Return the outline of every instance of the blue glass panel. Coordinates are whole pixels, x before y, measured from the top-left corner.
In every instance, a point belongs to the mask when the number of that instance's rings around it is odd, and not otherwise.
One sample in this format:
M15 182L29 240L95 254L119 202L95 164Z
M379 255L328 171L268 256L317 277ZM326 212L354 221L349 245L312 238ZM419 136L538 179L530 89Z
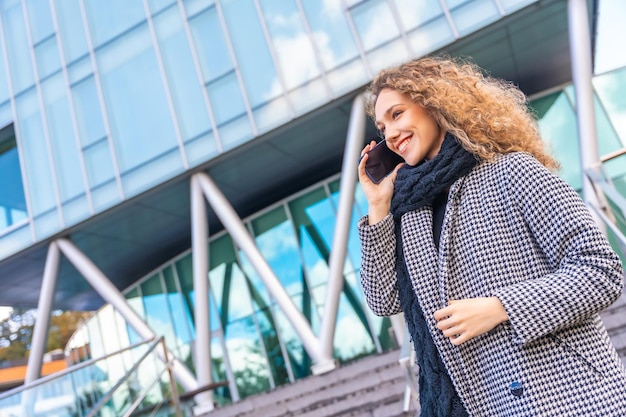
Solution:
M12 106L10 101L7 101L1 105L0 106L0 126L6 126L12 123L13 119Z
M440 16L416 28L409 32L408 37L413 53L418 56L427 54L444 46L454 41L455 38L452 29L444 15L440 15Z
M335 94L337 96L350 91L367 83L369 79L365 66L359 56L353 60L330 71L327 75L327 80L332 90Z
M443 16L443 11L439 0L423 0L419 1L407 0L394 0L394 2L398 11L404 30L408 32L417 27L433 19Z
M82 173L77 139L74 132L65 83L60 73L41 84L42 92L55 166L61 202L71 199L85 192L85 180Z
M200 11L214 4L214 0L183 0L183 2L187 15L191 16Z
M205 82L210 81L232 70L233 66L229 55L224 33L218 18L217 12L215 6L192 18L189 22L194 41L195 46Z
M33 242L30 227L28 223L20 226L16 224L14 229L7 229L11 230L5 233L0 230L0 258L4 259L6 257L26 247Z
M55 207L45 212L34 216L34 226L35 234L37 239L43 239L49 236L58 231L61 227L61 219L58 211Z
M338 360L343 362L373 353L377 351L372 338L367 329L367 323L362 320L354 311L351 307L344 293L342 293L340 298L335 335L333 343L333 351Z
M87 55L71 64L67 69L68 71L68 76L70 84L71 85L81 81L89 76L93 74L90 56Z
M250 104L253 108L281 94L282 90L259 19L253 0L227 0L221 2L230 37Z
M100 46L115 37L137 25L146 19L142 0L110 0L106 1L96 0L85 0L84 2L94 47Z
M511 13L523 7L532 3L534 3L538 0L499 0L502 5L506 13Z
M495 20L500 18L499 12L493 0L445 0L448 6L453 19L460 35L467 34L480 28Z
M62 207L63 217L65 225L70 225L75 224L79 221L85 219L91 215L89 204L86 196L84 193L76 197L63 203L62 202Z
M215 300L220 316L222 325L226 325L227 322L237 320L245 316L252 314L252 303L248 287L247 279L241 270L237 262L231 238L227 235L224 235L210 243L210 270L209 272L211 292Z
M174 326L177 346L190 343L194 337L191 332L192 324L191 312L186 305L184 297L177 289L176 282L172 266L168 266L163 271L164 278L167 290L167 297L172 319Z
M351 225L349 229L348 244L348 250L346 262L344 266L344 273L347 274L357 271L360 265L360 256L361 250L360 239L358 235L358 231L357 224L360 219L360 212L356 206L353 206L351 220ZM339 203L339 194L338 190L332 192L332 200L334 204L334 207L338 207Z
M314 41L325 69L329 70L347 62L358 56L358 50L356 46L344 12L340 0L325 1L321 2L317 0L302 0L302 5L312 32Z
M13 93L17 94L33 85L34 81L33 68L30 55L30 46L27 39L26 28L20 3L2 2L0 6L2 14L4 35L13 86Z
M60 70L61 66L60 57L55 36L50 38L36 46L35 49L38 73L41 80L57 71Z
M59 31L59 35L62 41L66 62L69 63L88 53L88 49L82 15L80 9L79 0L55 0L54 4L56 9Z
M56 203L54 193L53 174L47 152L41 152L48 149L45 139L43 124L36 93L34 88L16 98L16 105L17 109L19 144L23 152L28 190L33 215L37 215L55 207Z
M281 68L281 74L288 89L292 89L318 77L320 72L316 57L311 40L306 32L298 9L293 1L275 0L261 0L260 4L265 18L270 37L277 55L277 59Z
M149 8L152 14L154 15L169 6L176 3L176 0L149 0Z
M80 140L83 146L87 146L99 140L103 139L106 135L101 108L100 107L94 77L92 76L72 86L74 105Z
M575 113L565 93L560 92L549 96L533 101L530 106L541 108L546 106L541 101L549 101L550 104L547 110L542 111L543 116L538 120L538 124L542 137L549 143L561 165L559 176L576 189L580 190L582 186L582 178L580 168L580 156L578 142L578 134Z
M9 95L7 75L5 68L5 63L4 54L0 54L0 103L3 103L9 100ZM0 125L6 124L0 119ZM0 36L2 36L1 32Z
M146 319L149 326L156 334L164 336L168 346L173 347L177 346L176 337L173 324L170 313L168 299L167 295L162 287L159 274L157 274L142 283L141 286L142 298L146 315Z
M137 194L183 171L183 164L179 149L175 148L165 153L143 165L140 168L134 169L122 174L122 179L124 191L126 197Z
M101 211L112 206L121 201L120 195L117 184L114 180L108 182L93 188L91 193L93 206L96 212Z
M275 127L277 127L291 119L292 112L289 107L289 104L285 98L281 96L266 104L257 107L253 110L253 114L256 125L259 132L266 132Z
M176 136L159 68L146 25L142 25L119 42L108 45L98 52L98 61L106 104L120 170L126 172L179 147Z
M125 295L127 302L130 306L140 317L145 318L144 307L140 296L137 288L134 288ZM129 344L134 344L143 340L136 332L133 328L128 325L126 328L128 334L129 340Z
M266 357L260 343L261 337L258 332L254 322L250 316L246 318L229 324L228 329L225 329L224 335L227 350L236 384L241 398L242 398L270 389L270 374Z
M214 337L211 340L212 373L214 381L227 381L228 379L227 366L229 369L228 358L224 353L223 342L222 338ZM220 406L232 403L232 397L230 389L230 386L224 386L213 390L213 400Z
M298 249L298 241L295 235L292 223L288 221L285 213L282 208L278 208L253 220L252 225L257 245L260 251L289 295L301 294L304 290L303 286L304 280L300 256Z
M228 122L242 115L246 112L244 103L238 81L234 72L208 85L208 90L216 123L219 126Z
M621 69L601 76L594 77L593 82L596 93L607 113L610 121L615 130L621 139L621 143L626 143L626 95L624 92L626 88L626 68Z
M300 114L304 113L318 106L325 104L328 100L328 93L322 78L317 78L319 79L312 80L304 85L289 92L289 97L292 104L297 113Z
M206 161L215 156L219 153L216 141L212 132L207 134L199 136L190 140L185 143L185 150L187 155L187 159L190 166L194 166Z
M353 20L363 46L365 50L370 50L399 36L399 30L386 1L377 0L373 0L368 2L364 2L356 6L352 9Z
M27 11L31 30L32 40L35 45L45 38L53 34L54 32L54 28L50 8L50 0L26 0Z
M228 322L231 322L252 314L252 304L245 276L239 267L236 263L223 263L211 269L209 274L211 290L221 317L222 325L226 326Z
M307 276L307 280L318 306L323 305L326 294L326 286L329 271L328 267L335 217L334 211L323 189L317 189L289 203L290 212L298 232L299 247L302 254L302 261Z
M167 75L171 94L176 110L178 121L184 141L190 140L206 133L211 130L208 110L201 89L202 84L196 72L192 56L182 23L182 18L178 8L173 8L156 17L154 22L159 44Z
M265 284L257 273L247 257L242 251L238 251L238 256L240 261L240 265L246 276L251 284L250 289L251 287L252 295L253 307L255 311L270 305L270 298L269 293Z
M24 221L27 219L27 211L24 191L20 167L19 157L12 125L0 130L0 178L3 178L0 182L0 234L9 227Z
M113 163L108 143L105 138L100 141L93 144L84 150L85 163L90 187L94 188L107 182L113 180L115 176Z
M302 343L290 322L288 321L283 312L279 309L274 309L275 324L278 329L280 337L283 341L285 347L287 351L287 357L295 378L302 378L311 374L311 368L312 362Z
M403 38L399 37L371 51L367 52L367 56L370 67L374 74L379 71L392 65L399 64L409 59L408 49L407 49Z
M273 317L269 308L257 312L256 317L262 337L264 347L268 358L274 386L279 386L290 382L287 366L287 362L283 355L282 349Z

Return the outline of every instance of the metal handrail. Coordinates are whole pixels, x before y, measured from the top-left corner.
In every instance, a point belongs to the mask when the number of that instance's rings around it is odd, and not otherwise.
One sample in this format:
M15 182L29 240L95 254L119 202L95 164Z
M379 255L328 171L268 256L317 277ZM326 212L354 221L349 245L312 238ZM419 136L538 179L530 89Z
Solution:
M93 417L99 414L102 409L112 398L118 388L122 386L139 367L143 361L153 353L157 346L161 345L165 352L167 352L163 335L150 346L150 347L135 363L126 373L124 377L120 378L116 384L96 403L88 413L86 417ZM160 381L163 374L171 369L173 362L168 360L165 364L165 368L159 372L156 378L143 390L142 394L137 397L130 406L128 410L124 413L124 417L130 416L139 406L150 390L154 386ZM172 394L176 416L182 417L178 396ZM170 381L172 376L170 372Z
M401 340L400 353L398 361L403 371L405 378L405 389L403 401L403 412L408 412L410 408L411 399L419 406L419 387L416 379L414 367L416 363L415 353L408 330L408 327L405 325L402 339Z
M154 379L144 384L133 394L129 397L130 406L127 401L122 408L127 408L123 415L129 416L136 411L153 388L162 380L162 376L167 372L171 391L169 401L149 405L154 412L167 403L177 417L182 417L179 395L172 371L173 361L168 358L164 337L162 337L145 340L101 357L82 362L67 369L37 380L31 383L9 391L0 395L0 401L21 394L21 407L28 407L33 403L36 394L33 390L43 385L56 382L62 378L109 359L117 355L121 355L144 345L149 344L146 349L120 379L92 406L84 412L86 417L93 417L100 414L103 408L111 401L117 390L130 380L132 376L136 375L140 368L151 355L158 355L156 351L160 346L165 352L162 362L164 366L162 370L157 370ZM30 415L30 411L23 410L26 414Z
M596 165L588 168L584 172L586 176L593 185L598 198L597 199L598 203L587 201L587 204L599 218L611 231L617 239L624 255L626 256L626 237L617 223L616 214L609 204L607 199L611 200L621 212L621 217L626 219L626 197L619 192L603 168L602 164L618 157L626 155L626 147L603 156Z
M56 379L59 379L69 374L92 365L103 360L131 350L155 340L156 339L146 339L114 352L104 355L100 357L81 362L68 368L40 378L27 384L15 388L0 394L0 400L4 399L21 392L50 382Z

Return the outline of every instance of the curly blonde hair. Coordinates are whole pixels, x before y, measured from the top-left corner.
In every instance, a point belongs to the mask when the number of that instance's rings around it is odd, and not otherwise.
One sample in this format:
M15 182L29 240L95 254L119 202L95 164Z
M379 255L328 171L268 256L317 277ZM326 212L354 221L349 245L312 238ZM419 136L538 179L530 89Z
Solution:
M375 120L374 109L379 93L384 89L392 89L408 96L416 103L424 107L434 118L440 127L456 136L464 148L480 159L491 160L498 154L523 151L531 154L549 169L558 169L559 163L547 153L534 116L529 107L526 95L510 82L491 77L475 64L465 59L442 56L431 56L410 61L399 66L383 70L375 77L367 90L370 94L366 102L366 110L370 117Z

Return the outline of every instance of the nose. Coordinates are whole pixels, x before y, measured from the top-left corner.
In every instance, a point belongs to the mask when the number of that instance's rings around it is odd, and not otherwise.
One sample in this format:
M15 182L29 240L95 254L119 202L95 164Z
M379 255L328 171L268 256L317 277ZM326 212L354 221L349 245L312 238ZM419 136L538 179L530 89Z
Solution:
M388 144L393 145L395 146L395 142L396 142L399 136L399 131L396 129L391 128L393 127L387 127L385 131L385 140L386 140Z

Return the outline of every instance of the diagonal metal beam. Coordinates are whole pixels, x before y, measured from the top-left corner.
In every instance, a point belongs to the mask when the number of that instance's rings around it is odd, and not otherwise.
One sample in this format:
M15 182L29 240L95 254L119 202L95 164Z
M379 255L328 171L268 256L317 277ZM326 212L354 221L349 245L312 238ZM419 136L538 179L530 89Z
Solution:
M86 255L77 248L74 243L67 239L62 238L55 241L61 251L77 270L99 295L103 298L105 302L112 305L126 321L142 338L147 339L156 338L156 334L152 330L127 302L123 295ZM198 383L192 373L181 362L174 358L173 360L173 371L176 378L186 391L192 390L198 388Z
M58 272L60 260L60 251L56 243L52 242L49 246L45 265L44 272L37 310L37 319L34 325L30 354L28 358L27 369L24 383L26 385L38 379L41 375L42 363L48 336L51 311L58 278Z
M193 180L199 184L207 201L230 235L233 241L246 255L255 270L266 285L269 291L292 325L294 330L298 335L305 348L316 364L327 363L329 358L322 356L318 340L306 319L293 302L262 255L234 209L212 179L205 173L201 172L194 175Z

